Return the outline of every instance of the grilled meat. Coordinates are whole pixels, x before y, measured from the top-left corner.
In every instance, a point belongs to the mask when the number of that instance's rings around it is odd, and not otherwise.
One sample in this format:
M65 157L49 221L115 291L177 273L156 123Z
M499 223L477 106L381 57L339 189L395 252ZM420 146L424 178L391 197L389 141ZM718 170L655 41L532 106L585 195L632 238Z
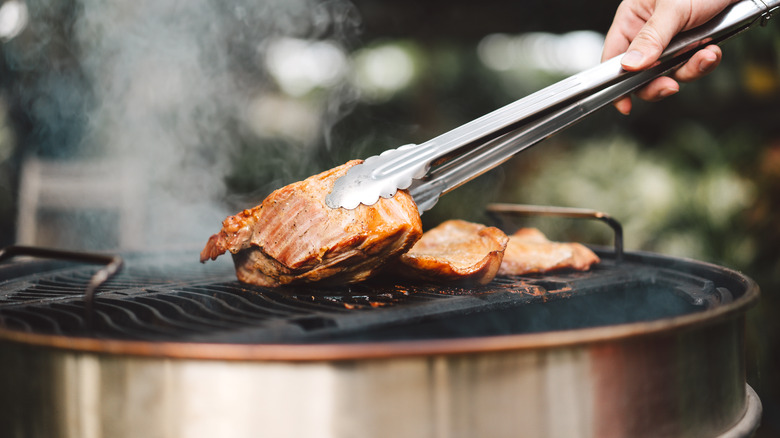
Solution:
M397 271L403 276L437 282L462 282L478 284L486 284L494 278L501 264L508 237L497 228L459 220L449 220L424 233L421 239L407 252L401 256Z
M201 261L212 260L227 251L232 253L238 279L243 282L272 287L288 284L313 282L334 283L354 283L370 277L388 262L408 250L422 236L422 225L416 204L405 191L399 191L390 199L381 198L372 206L361 205L353 210L340 208L332 209L325 204L325 197L331 190L335 181L360 161L356 160L284 187L270 194L260 205L225 219L221 231L211 237L201 253Z
M502 264L498 272L501 275L519 275L531 273L541 273L559 269L571 269L584 271L600 261L597 255L584 246L578 243L571 243L551 242L540 230L533 228L522 228L509 237L509 241L506 247Z

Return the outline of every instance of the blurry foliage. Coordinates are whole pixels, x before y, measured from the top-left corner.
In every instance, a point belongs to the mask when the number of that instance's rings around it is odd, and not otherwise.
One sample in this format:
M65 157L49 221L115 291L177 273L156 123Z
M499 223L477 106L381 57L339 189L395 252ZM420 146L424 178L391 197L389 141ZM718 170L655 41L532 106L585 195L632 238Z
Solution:
M753 185L740 177L731 169L715 163L700 163L693 167L682 166L658 150L643 150L635 140L625 137L611 137L580 142L575 147L553 147L538 164L540 170L523 184L517 184L503 197L524 203L559 205L593 208L611 214L623 223L628 248L650 250L667 254L709 260L723 255L738 262L746 262L743 248L746 243L744 232L731 232L728 240L712 238L729 232L735 219L753 200ZM606 231L602 225L583 224L584 231L564 238L588 241L593 237L581 239L581 236L597 236ZM685 138L692 138L696 133L688 133Z

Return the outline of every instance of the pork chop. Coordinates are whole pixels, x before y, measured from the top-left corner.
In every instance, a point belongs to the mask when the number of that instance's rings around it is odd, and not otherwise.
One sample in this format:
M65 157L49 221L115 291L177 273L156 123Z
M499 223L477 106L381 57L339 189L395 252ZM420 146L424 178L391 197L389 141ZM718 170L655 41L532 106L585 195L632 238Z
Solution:
M355 283L369 278L387 263L408 250L422 236L422 224L416 204L408 193L400 190L391 198L381 198L372 206L361 205L352 210L341 208L332 209L325 204L325 198L338 178L344 175L349 168L362 162L355 160L327 171L281 188L270 194L260 205L226 218L220 231L211 237L200 255L201 262L216 258L227 251L232 254L238 279L243 282L264 286L273 287L289 284L317 282L332 284Z
M450 282L480 284L486 284L494 278L501 264L508 238L505 233L497 228L460 220L449 220L425 232L420 240L407 252L401 256L399 273L408 278L419 279L437 282Z
M535 228L522 228L510 236L499 271L499 275L519 275L533 273L542 273L560 269L588 270L592 265L600 261L599 257L584 245L576 243L552 242L542 232Z

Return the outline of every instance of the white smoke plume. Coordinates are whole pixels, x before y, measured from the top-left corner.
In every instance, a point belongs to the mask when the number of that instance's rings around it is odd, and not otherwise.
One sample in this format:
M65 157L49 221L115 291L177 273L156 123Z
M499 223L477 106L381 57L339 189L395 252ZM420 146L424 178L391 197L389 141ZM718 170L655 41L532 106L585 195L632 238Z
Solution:
M129 246L140 249L203 244L209 235L217 231L224 216L233 213L223 202L228 193L224 182L239 149L241 131L264 135L248 125L256 118L257 100L277 93L263 61L269 42L283 37L310 40L326 39L345 42L354 36L359 24L353 7L344 0L239 0L228 2L213 0L81 0L71 3L75 10L68 13L72 20L69 51L76 60L90 96L81 100L86 108L71 108L86 118L79 142L94 158L121 163L122 175L134 194L138 238ZM339 96L329 95L320 106L319 118L326 120L343 109ZM277 149L252 154L275 161L300 160L307 154L288 156ZM53 6L44 2L35 5L30 2L31 26L35 26L43 11ZM41 115L38 120L45 124L46 117ZM322 131L320 142L328 135Z

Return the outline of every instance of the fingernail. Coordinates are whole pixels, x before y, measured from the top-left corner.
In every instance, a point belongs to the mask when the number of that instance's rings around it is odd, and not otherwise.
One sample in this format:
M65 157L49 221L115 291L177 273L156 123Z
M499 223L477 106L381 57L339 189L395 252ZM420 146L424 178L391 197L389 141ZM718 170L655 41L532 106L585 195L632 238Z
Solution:
M644 57L642 53L636 50L633 50L628 52L623 56L621 60L621 64L626 67L633 68L639 68Z
M677 93L679 91L678 89L670 88L663 88L659 93L660 98L665 98Z
M714 63L717 61L717 57L711 56L713 57L709 57L705 58L699 63L698 68L700 72L705 73L709 71L713 68Z

